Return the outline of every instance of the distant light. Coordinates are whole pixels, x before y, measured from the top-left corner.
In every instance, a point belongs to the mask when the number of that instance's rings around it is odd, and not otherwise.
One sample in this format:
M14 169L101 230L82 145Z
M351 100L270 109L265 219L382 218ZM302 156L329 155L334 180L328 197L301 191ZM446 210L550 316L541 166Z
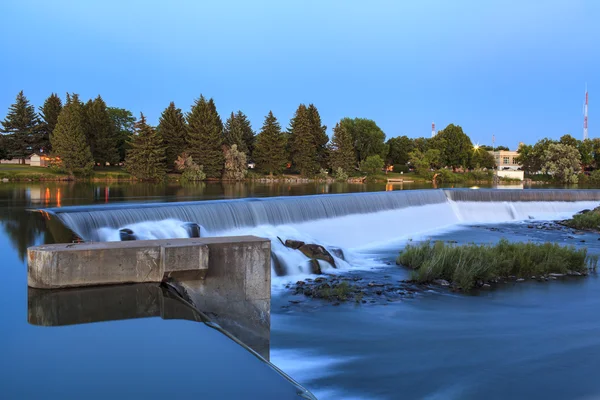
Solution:
M477 150L478 150L480 146L477 144L475 146L474 144L474 149Z
M477 186L474 186L470 187L470 189L479 189L481 188Z

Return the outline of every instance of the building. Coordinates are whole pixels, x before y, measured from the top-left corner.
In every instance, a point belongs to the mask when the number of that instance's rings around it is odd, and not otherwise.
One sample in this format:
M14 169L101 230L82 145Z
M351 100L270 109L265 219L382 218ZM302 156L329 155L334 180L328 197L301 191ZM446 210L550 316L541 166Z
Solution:
M519 155L517 151L497 150L499 151L489 151L489 153L493 155L495 160L496 165L498 170L520 170L521 166L516 160Z
M31 154L27 159L26 163L34 167L47 167L49 166L50 158L45 155L35 154Z

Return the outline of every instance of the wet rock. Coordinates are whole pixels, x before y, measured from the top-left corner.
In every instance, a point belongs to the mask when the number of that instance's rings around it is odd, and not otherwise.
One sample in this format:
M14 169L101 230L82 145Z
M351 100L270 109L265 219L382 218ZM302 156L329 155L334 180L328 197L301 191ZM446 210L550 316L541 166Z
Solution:
M441 279L438 279L434 280L434 283L441 286L450 286L450 284L447 280Z
M345 260L345 256L342 249L338 248L330 248L331 253L337 257L343 260Z
M582 276L582 273L575 271L568 271L568 275L571 276Z
M188 233L188 237L191 238L197 238L201 237L201 229L199 224L192 222L187 222L189 223L184 223L182 226L186 231Z
M125 228L119 230L120 240L123 241L130 241L137 240L137 238L133 231L131 229Z
M306 242L298 241L299 240L286 239L284 243L285 246L294 249L299 249L306 244L304 243Z
M271 252L271 257L274 269L277 276L283 276L287 273L286 272L282 264L277 256L274 252Z
M318 275L322 274L322 271L319 263L317 259L311 259L310 262L310 271L312 274L316 274Z
M326 250L323 246L315 244L305 244L298 248L304 255L311 259L317 259L325 261L332 265L336 269L336 265L332 255Z
M491 288L491 285L486 283L482 285L483 290L484 289L488 289Z
M564 277L565 275L566 274L556 273L549 273L551 274L547 274L551 277L557 278L560 277Z
M526 280L522 278L518 278L520 279L516 279L516 282L523 282Z
M529 229L533 229L535 227L533 225L529 225L527 226Z

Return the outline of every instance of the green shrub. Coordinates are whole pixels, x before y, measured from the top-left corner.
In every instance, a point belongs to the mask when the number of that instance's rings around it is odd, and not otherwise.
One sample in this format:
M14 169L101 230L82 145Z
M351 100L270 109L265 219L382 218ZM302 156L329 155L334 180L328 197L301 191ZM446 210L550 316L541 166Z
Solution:
M574 215L572 219L564 221L562 221L562 224L575 229L586 230L600 230L600 208L597 208L591 211L584 212Z
M375 156L370 156L360 163L360 170L368 174L377 174L381 172L384 166L384 162L382 158L378 155L373 155Z
M451 282L463 290L470 290L479 282L487 282L497 279L510 277L527 278L554 273L568 274L574 271L584 274L590 269L596 269L598 256L587 256L587 249L576 249L572 246L565 247L554 243L535 244L530 242L526 243L511 243L503 238L497 245L481 245L469 244L460 246L450 245L440 241L432 243L428 241L414 245L408 244L397 258L397 263L406 267L413 269L413 279L419 282L431 282L437 279L443 279Z
M403 164L394 164L393 167L393 172L400 173L400 172L405 173L411 172L408 166Z
M587 178L588 183L589 183L596 186L600 186L600 170L594 170ZM580 182L585 183L581 180L580 178Z
M347 181L349 177L347 173L340 167L338 167L334 174L334 178L339 181Z

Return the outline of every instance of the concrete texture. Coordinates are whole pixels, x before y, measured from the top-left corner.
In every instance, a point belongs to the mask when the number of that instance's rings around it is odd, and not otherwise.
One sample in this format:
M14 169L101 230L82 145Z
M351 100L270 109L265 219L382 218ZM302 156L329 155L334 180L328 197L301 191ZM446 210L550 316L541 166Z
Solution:
M240 245L254 243L259 247L268 240L246 236L244 237L221 238L172 239L160 240L69 244L54 244L28 248L28 284L32 287L44 289L127 283L161 282L164 278L181 279L203 279L209 266L209 246L219 249L226 249L224 252L220 250L215 253L214 265L220 265L220 260L236 263L236 258L227 256L228 250Z
M271 276L270 253L270 241L240 240L233 244L225 242L207 244L209 248L209 266L205 280L183 280L176 283L196 307L207 315L224 329L250 347L257 350L264 358L269 359L270 327Z

